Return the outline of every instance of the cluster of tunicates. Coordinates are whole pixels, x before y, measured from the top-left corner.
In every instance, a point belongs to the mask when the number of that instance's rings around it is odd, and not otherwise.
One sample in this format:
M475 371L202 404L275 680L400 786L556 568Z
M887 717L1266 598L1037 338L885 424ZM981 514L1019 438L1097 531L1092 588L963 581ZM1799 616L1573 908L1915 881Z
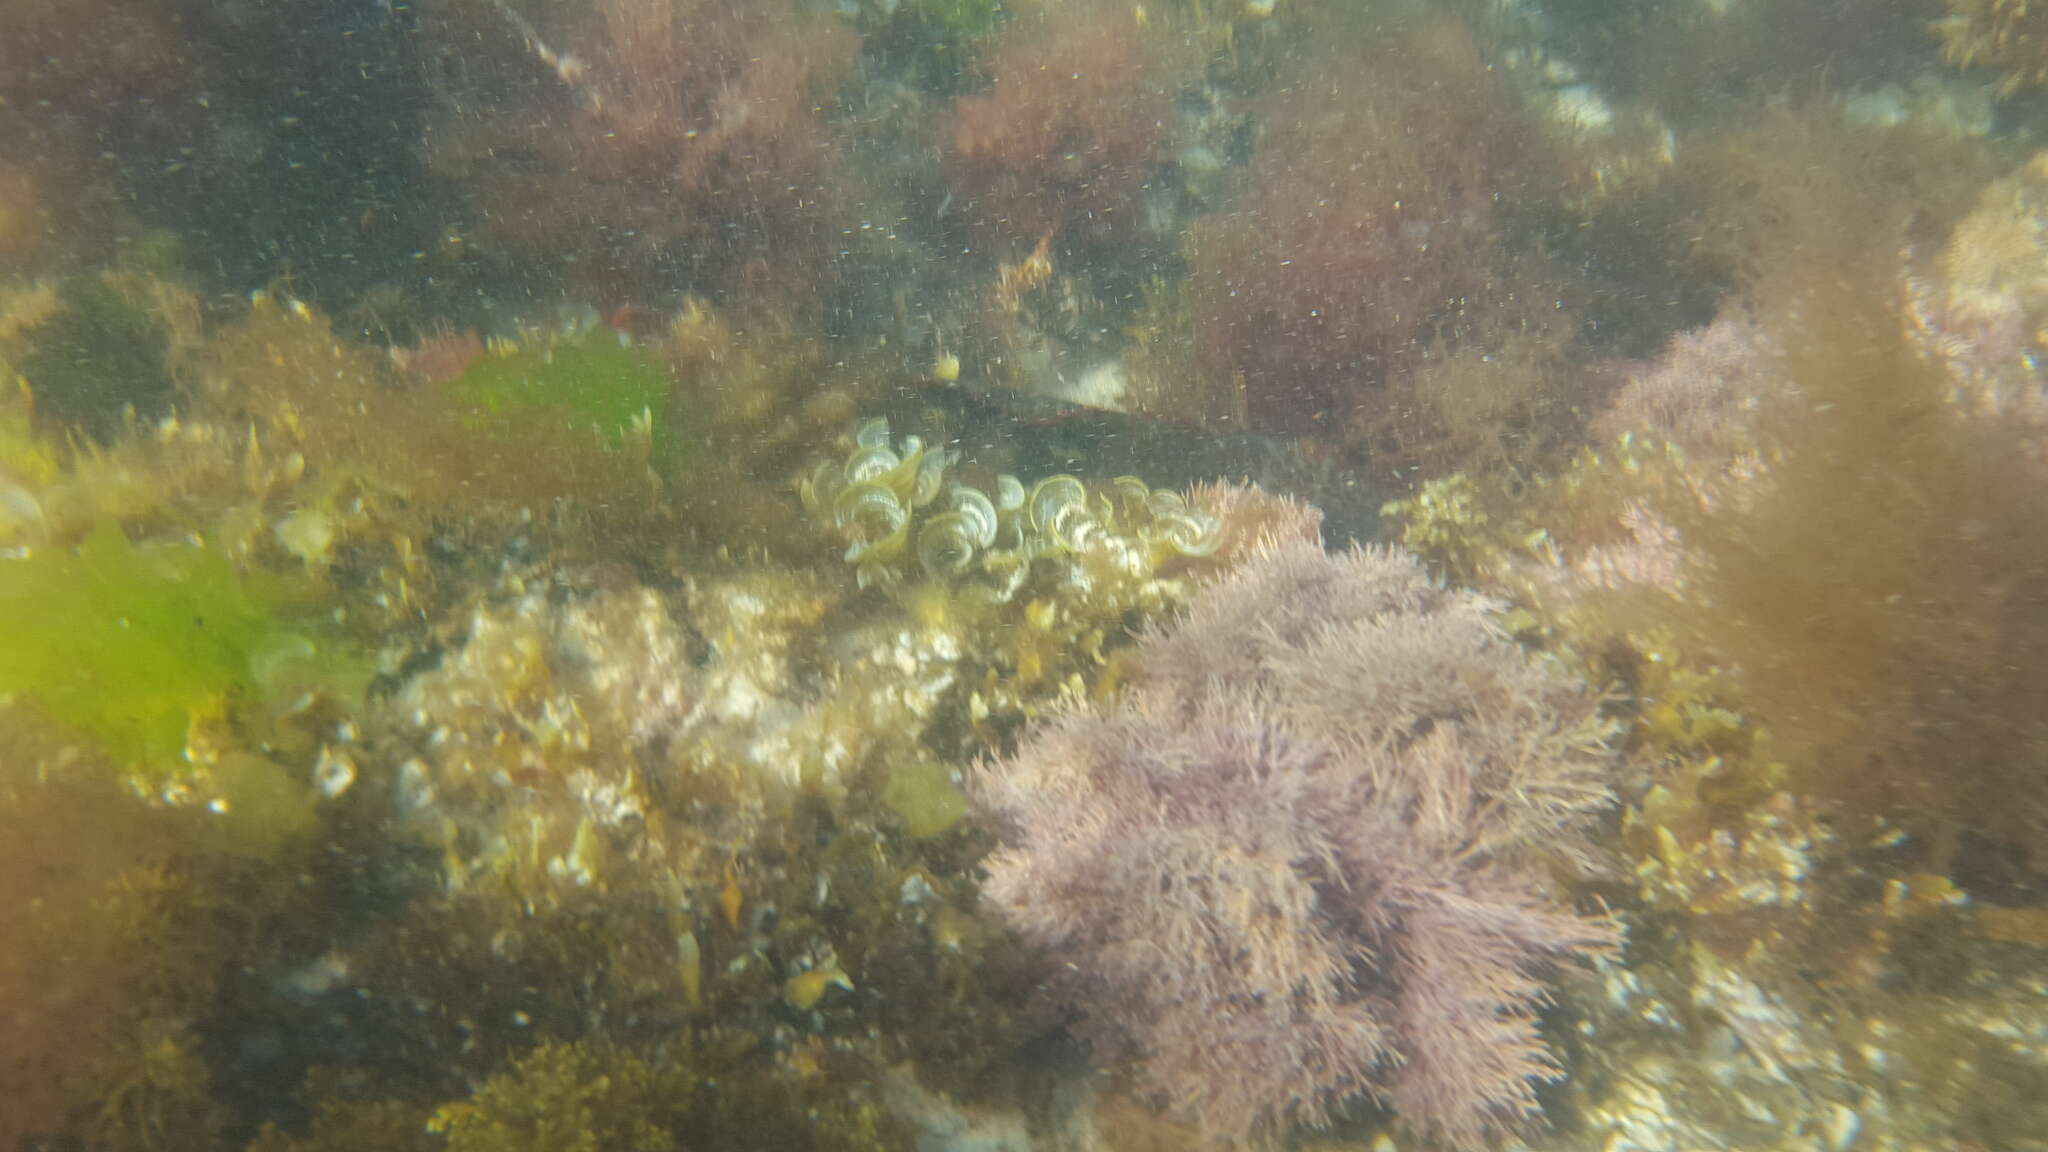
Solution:
M1010 473L996 476L992 493L947 479L947 469L958 462L958 453L927 445L914 434L893 439L885 418L862 423L849 456L822 461L798 486L806 512L847 540L845 559L855 565L861 585L894 581L918 569L935 581L978 579L999 600L1008 600L1024 584L1036 560L1084 559L1133 577L1144 577L1175 558L1207 556L1221 543L1221 523L1171 491L1153 489L1137 477L1123 476L1094 489L1072 474L1051 475L1028 485Z

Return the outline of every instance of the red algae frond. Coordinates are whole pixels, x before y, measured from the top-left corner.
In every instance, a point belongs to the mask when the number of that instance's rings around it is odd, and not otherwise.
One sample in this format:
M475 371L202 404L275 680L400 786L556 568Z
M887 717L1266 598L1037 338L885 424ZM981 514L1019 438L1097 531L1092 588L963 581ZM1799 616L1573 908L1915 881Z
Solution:
M955 183L979 231L1018 250L1046 233L1066 233L1072 241L1133 236L1143 227L1142 188L1164 159L1177 89L1200 75L1166 30L1139 23L1128 0L1075 0L1018 20L1003 30L982 66L989 87L959 101L952 143Z
M446 79L431 133L430 165L478 208L480 235L505 255L568 263L567 279L602 298L632 300L651 291L664 271L686 268L700 288L726 287L757 262L775 270L777 281L793 287L813 282L827 260L821 209L830 198L821 115L857 53L855 38L841 23L801 13L790 3L733 4L715 0L602 0L584 9L551 8L523 35L485 4L453 6L429 29L462 53L466 67ZM577 67L535 84L535 38Z
M1515 174L1515 116L1467 30L1453 13L1407 11L1389 26L1364 29L1326 5L1310 26L1323 34L1291 56L1259 101L1262 127L1240 203L1199 223L1189 244L1196 312L1213 354L1241 378L1252 425L1268 432L1296 435L1348 426L1422 350L1459 295L1484 282L1500 240L1500 208L1527 173ZM1368 62L1354 59L1358 43L1373 44Z
M1537 1115L1534 1083L1558 1072L1534 1025L1548 962L1609 954L1620 935L1612 920L1578 916L1553 899L1532 860L1572 854L1591 815L1609 803L1604 731L1590 696L1527 657L1494 630L1484 598L1435 585L1406 554L1370 551L1332 557L1311 542L1277 542L1196 596L1184 621L1145 637L1131 655L1130 691L1103 711L1069 711L1027 731L1015 755L982 764L975 797L1003 831L984 891L1005 919L1050 959L1046 998L1073 1018L1100 1058L1132 1057L1138 1092L1173 1116L1223 1138L1277 1140L1293 1124L1323 1125L1356 1094L1389 1104L1407 1126L1457 1148L1475 1148Z

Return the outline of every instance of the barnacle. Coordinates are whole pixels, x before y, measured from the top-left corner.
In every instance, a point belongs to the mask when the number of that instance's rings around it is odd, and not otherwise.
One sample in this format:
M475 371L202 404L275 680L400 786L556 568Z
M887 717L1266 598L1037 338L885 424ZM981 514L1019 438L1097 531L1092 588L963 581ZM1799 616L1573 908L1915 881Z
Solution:
M893 439L886 419L865 420L853 433L853 448L844 458L823 460L797 485L803 506L812 519L826 523L847 543L846 560L856 565L863 585L900 580L910 559L931 580L977 582L981 596L1007 602L1037 563L1051 567L1059 580L1084 587L1092 583L1078 568L1119 572L1147 580L1179 558L1209 556L1221 541L1221 523L1176 493L1153 489L1140 478L1123 475L1098 492L1073 474L1054 474L1027 486L1014 475L998 475L993 494L945 479L958 453L926 446L916 435Z
M856 430L854 437L856 445L862 448L877 447L887 447L889 442L890 428L886 418L876 417L862 423Z
M932 518L925 523L918 536L918 558L926 573L936 579L950 578L966 572L972 563L976 549L976 525L960 512L947 512Z
M1004 474L998 477L995 504L999 512L1013 514L1021 510L1025 497L1025 491L1020 480L1012 475Z
M1027 481L1000 473L986 491L948 476L959 455L913 436L893 437L886 421L868 420L857 427L844 454L817 463L797 486L811 521L840 540L861 587L895 587L911 619L980 662L982 675L969 689L974 726L998 711L1032 712L1044 699L1083 692L1107 659L1102 652L1135 622L1168 611L1184 597L1183 562L1214 554L1223 539L1222 522L1178 493L1153 489L1137 476L1121 476L1105 484L1062 473Z
M954 513L962 517L967 524L972 541L979 548L990 548L995 542L1000 522L997 508L987 495L976 489L956 486L949 493L949 503Z
M1069 529L1076 516L1086 516L1086 491L1080 480L1070 475L1060 474L1042 479L1032 488L1029 499L1030 524L1040 534L1057 538Z
M846 560L866 565L891 563L900 554L908 532L910 514L895 493L882 484L872 481L860 481L842 488L832 503L834 524L852 538L846 554Z
M849 483L861 483L881 480L888 476L901 462L897 454L886 446L869 446L858 449L847 461L843 469L844 479Z
M1156 518L1145 530L1146 539L1180 555L1202 557L1214 554L1221 541L1221 524L1216 518L1196 513L1192 514L1183 512Z
M911 501L914 507L922 507L937 496L943 483L944 471L949 459L947 453L932 453L923 455L913 476L911 488Z

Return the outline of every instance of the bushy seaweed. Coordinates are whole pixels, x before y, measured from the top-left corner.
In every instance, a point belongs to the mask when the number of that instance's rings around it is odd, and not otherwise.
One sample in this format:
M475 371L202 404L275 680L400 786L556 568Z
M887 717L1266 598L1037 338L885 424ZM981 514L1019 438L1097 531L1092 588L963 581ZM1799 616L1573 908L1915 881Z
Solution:
M629 1052L599 1050L586 1045L543 1044L514 1063L510 1069L486 1082L470 1099L442 1107L428 1122L429 1129L446 1135L449 1152L665 1152L678 1146L673 1130L689 1105L696 1079L687 1068L665 1061L650 1063Z
M1752 307L1776 346L1764 353L1777 383L1760 412L1763 467L1758 483L1731 497L1667 501L1664 507L1693 556L1671 618L1684 649L1710 654L1728 668L1807 786L1859 812L1894 820L1938 846L1975 832L2011 846L2037 845L2048 826L2048 609L2048 493L2025 426L1978 417L1952 402L1942 368L1917 348L1895 290L1912 211L1873 173L1885 156L1839 146L1801 149L1797 172L1732 170L1760 189L1748 263Z

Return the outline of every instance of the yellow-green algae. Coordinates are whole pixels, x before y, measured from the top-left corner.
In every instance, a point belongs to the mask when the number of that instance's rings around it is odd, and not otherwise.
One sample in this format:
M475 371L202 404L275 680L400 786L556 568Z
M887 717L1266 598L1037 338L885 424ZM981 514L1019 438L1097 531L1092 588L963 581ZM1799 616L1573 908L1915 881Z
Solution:
M272 600L253 589L218 550L187 540L134 544L111 522L102 524L74 550L41 547L0 561L0 628L10 640L0 651L0 691L30 696L58 720L92 736L119 759L154 777L182 758L192 720L230 697L260 690L258 657L291 635L275 614Z
M907 833L916 840L938 835L952 829L968 812L967 800L955 782L952 770L942 764L928 760L914 760L893 766L883 793L884 804L902 820Z
M539 335L515 342L498 342L448 387L451 399L466 410L475 426L487 431L521 421L556 419L573 428L594 430L615 448L638 422L647 422L660 429L666 415L669 381L666 371L620 333L595 325L566 335Z

